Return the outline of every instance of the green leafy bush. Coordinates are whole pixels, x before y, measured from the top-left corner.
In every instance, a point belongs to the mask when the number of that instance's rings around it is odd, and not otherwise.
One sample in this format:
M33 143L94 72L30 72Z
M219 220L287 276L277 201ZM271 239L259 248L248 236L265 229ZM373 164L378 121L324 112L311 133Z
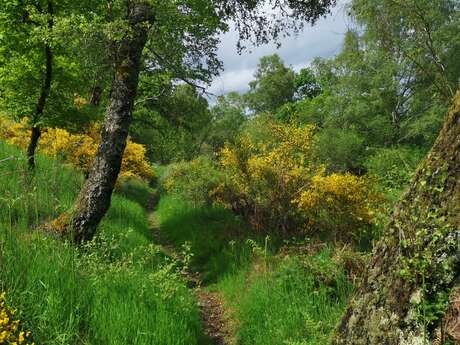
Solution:
M149 206L156 191L145 183L137 178L130 177L126 178L120 179L116 187L116 193L143 206L145 209Z
M218 185L222 178L221 174L211 160L205 156L201 156L189 162L184 161L170 165L164 173L162 180L162 184L165 190L169 193L177 196L191 202L196 206L213 203L209 193Z
M392 190L401 190L409 183L415 171L418 164L424 156L424 152L420 148L402 147L396 147L392 148L386 148L377 150L372 156L367 159L365 165L369 173L375 176L383 187Z
M331 127L320 130L318 137L318 153L323 161L327 163L329 169L333 171L348 171L359 172L362 168L362 159L366 156L364 139L356 130L347 130Z

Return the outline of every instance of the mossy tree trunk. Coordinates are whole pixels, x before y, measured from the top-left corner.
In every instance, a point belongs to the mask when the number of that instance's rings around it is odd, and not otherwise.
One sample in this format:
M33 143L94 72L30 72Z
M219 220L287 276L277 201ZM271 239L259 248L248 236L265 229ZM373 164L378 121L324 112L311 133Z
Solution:
M434 146L428 156L419 168L408 190L398 204L382 238L376 246L362 282L338 328L333 343L337 345L395 345L399 344L414 345L430 344L436 338L433 343L441 344L444 339L450 338L455 341L460 341L460 300L458 298L460 281L460 90L456 96L443 128Z
M110 207L112 193L120 170L127 139L129 127L132 120L132 111L137 91L142 52L147 41L149 24L152 16L150 6L142 1L128 1L127 16L126 20L128 33L124 39L113 44L114 49L112 53L115 58L115 69L109 99L109 104L101 133L101 142L94 160L90 169L89 175L84 184L68 221L68 228L74 240L78 243L89 240L93 237L98 225Z

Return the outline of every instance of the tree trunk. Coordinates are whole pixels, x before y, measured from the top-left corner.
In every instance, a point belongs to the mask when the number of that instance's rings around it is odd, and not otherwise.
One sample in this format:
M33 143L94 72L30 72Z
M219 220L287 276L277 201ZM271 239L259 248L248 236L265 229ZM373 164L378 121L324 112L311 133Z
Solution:
M28 165L31 170L35 169L35 153L41 133L40 125L38 123L44 111L45 106L50 93L53 74L53 53L50 44L46 42L45 49L46 68L45 77L37 104L35 112L32 117L32 126L30 140L27 151L27 157ZM48 22L48 28L51 32L54 24L53 20L54 9L52 0L49 0L47 9L49 17Z
M27 150L27 160L29 168L29 169L34 170L35 168L35 154L39 139L41 135L41 130L39 126L34 124L31 130L31 134L29 144Z
M109 104L101 134L101 142L94 160L90 169L89 175L82 188L71 215L68 226L74 240L78 243L92 239L98 225L110 207L112 193L121 167L122 159L132 118L132 112L137 90L141 61L142 52L147 40L148 32L147 25L152 16L150 8L146 3L129 2L127 20L130 31L128 37L114 44L115 68L109 99Z
M398 204L381 240L377 244L364 278L341 323L337 330L333 343L337 345L395 345L399 344L410 345L428 344L436 337L438 342L432 342L440 344L448 337L456 342L460 341L460 299L454 296L459 296L460 278L460 90L456 96L443 128L435 144L427 158L421 165L409 189Z
M91 92L90 101L89 99L89 104L93 106L98 106L100 102L102 95L103 91L102 87L98 84L97 84L92 88Z

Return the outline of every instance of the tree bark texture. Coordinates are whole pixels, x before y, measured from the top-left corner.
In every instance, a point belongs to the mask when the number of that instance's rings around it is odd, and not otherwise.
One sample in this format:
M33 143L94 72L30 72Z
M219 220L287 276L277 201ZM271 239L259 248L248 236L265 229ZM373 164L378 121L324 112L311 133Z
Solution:
M35 169L35 154L39 139L41 135L41 129L38 123L44 111L45 106L50 94L53 75L53 52L49 43L46 43L45 48L45 61L46 67L45 76L38 101L36 107L36 109L32 117L32 126L30 139L27 151L27 159L28 165L31 170ZM53 20L54 10L53 1L49 0L48 3L47 12L49 16L48 23L48 29L52 30L54 24Z
M405 345L442 344L448 339L460 344L460 163L460 90L456 96L443 128L434 146L428 156L419 168L409 188L395 208L394 213L385 230L383 237L376 246L362 282L355 296L352 300L337 330L333 344L338 345Z
M101 133L101 142L94 160L90 169L89 175L81 190L69 220L69 229L72 233L73 239L78 243L92 239L98 225L110 207L112 193L121 167L122 159L126 144L129 129L132 119L132 111L137 91L142 52L148 37L148 24L151 20L151 10L149 6L141 2L131 1L128 7L127 20L130 32L123 40L114 43L115 69L109 99L109 104Z

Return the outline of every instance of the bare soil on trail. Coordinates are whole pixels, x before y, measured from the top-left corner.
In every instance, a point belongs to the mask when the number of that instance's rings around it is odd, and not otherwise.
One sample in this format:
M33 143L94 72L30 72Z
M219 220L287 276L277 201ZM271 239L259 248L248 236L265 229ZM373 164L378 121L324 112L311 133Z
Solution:
M227 321L225 315L223 302L222 298L218 292L212 292L208 291L202 286L199 272L182 271L183 275L189 286L193 288L194 294L198 302L204 334L207 339L206 345L230 345L229 339L231 338ZM182 261L181 256L174 247L160 231L160 224L153 210L149 216L150 226L155 243L159 245L164 254L179 261Z
M218 293L205 291L200 288L195 289L195 294L198 300L198 304L200 309L205 334L214 345L230 345L227 341L229 338L227 323L224 314L224 309L221 297Z

